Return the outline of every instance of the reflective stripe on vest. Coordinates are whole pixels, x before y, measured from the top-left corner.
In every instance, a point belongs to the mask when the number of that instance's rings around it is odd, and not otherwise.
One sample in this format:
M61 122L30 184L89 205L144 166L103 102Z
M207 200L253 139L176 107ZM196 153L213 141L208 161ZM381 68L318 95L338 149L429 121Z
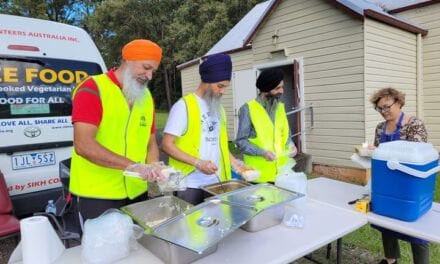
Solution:
M256 132L256 138L248 138L249 142L262 149L271 151L279 158L274 161L268 161L262 156L243 155L245 163L261 172L261 177L254 182L274 182L278 169L287 162L287 158L284 157L286 145L289 135L289 127L283 103L278 103L277 109L275 115L275 122L272 122L267 112L262 105L255 100L251 100L248 104L251 122Z
M183 97L187 111L187 131L181 136L176 139L175 143L178 148L189 155L200 158L199 152L201 143L202 136L201 117L200 108L195 94L191 93ZM231 179L231 168L230 164L228 142L226 124L226 115L224 110L222 107L222 115L220 129L220 137L219 141L220 149L220 160L221 174L220 176L223 181ZM169 160L169 164L187 175L194 171L195 167L189 164L180 161L170 157Z
M147 90L146 98L143 102L136 101L130 110L125 98L119 87L110 80L106 74L102 74L97 76L92 77L96 83L98 88L103 110L102 118L96 134L96 139L98 143L107 149L115 153L126 157L131 160L144 163L146 159L148 142L150 137L153 120L154 111L153 106L153 100L149 91ZM72 160L70 176L70 191L78 196L105 199L123 199L128 198L132 199L144 193L147 189L147 183L143 180L131 177L124 177L121 170L113 169L97 165L78 155L73 148L72 155ZM74 97L79 86L72 92Z

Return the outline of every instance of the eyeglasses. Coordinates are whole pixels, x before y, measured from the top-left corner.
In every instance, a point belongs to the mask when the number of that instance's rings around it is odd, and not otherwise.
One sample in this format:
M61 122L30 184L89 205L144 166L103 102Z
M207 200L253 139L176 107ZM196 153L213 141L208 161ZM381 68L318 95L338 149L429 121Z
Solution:
M390 105L385 105L381 107L377 106L374 108L377 112L381 113L385 113L390 111L391 107L397 102L395 101Z

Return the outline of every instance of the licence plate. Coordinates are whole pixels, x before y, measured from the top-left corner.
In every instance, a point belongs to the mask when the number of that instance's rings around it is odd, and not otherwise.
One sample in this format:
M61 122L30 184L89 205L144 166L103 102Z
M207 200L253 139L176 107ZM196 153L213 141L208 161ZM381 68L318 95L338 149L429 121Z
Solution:
M13 170L17 170L38 167L55 165L56 163L55 156L55 152L51 151L53 152L39 152L28 154L20 155L16 155L12 156L12 168Z

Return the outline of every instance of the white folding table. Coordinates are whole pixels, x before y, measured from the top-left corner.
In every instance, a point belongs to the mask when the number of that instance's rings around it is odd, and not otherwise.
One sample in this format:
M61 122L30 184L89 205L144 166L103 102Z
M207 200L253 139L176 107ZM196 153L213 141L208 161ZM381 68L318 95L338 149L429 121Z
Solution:
M440 221L440 203L433 203L432 207L429 211L414 222L407 222L376 214L372 212L366 213L368 214L358 213L365 215L369 223L395 231L426 240L437 243L440 243L440 229L439 225ZM320 177L308 181L308 194L310 198L326 203L354 212L354 206L347 203L363 197L363 195L368 193L364 187L357 185L343 182L326 178Z
M307 199L305 204L301 207L301 211L304 217L304 227L300 229L296 228L289 228L282 223L258 232L247 232L240 229L223 239L219 244L216 252L194 262L200 264L207 263L227 263L231 264L248 263L264 264L275 263L289 263L308 254L325 245L361 227L367 223L367 219L363 215L351 212L347 210L339 208L333 205L310 199ZM140 263L163 263L149 251L140 246L138 250L131 253L128 257L117 262L133 264ZM66 250L58 259L55 263L72 264L81 263L81 246L77 246Z
M305 219L303 229L290 228L282 224L254 233L250 233L242 230L238 230L220 242L217 252L194 262L198 264L223 263L289 263L310 253L328 244L361 227L367 223L367 219L363 216L335 206L314 200L308 199L302 211Z

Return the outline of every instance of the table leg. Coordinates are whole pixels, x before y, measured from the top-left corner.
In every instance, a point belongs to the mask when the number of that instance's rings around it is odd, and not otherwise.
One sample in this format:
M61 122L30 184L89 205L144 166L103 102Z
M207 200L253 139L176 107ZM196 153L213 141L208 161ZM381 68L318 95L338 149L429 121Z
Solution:
M318 264L322 264L322 263L318 261L313 258L311 253L308 255L304 256L304 258L314 263Z
M331 250L332 246L330 242L328 245L327 243L327 247L326 258L329 259L331 254Z
M342 238L338 238L340 239L337 239L337 256L336 263L339 264L341 263L342 249Z

